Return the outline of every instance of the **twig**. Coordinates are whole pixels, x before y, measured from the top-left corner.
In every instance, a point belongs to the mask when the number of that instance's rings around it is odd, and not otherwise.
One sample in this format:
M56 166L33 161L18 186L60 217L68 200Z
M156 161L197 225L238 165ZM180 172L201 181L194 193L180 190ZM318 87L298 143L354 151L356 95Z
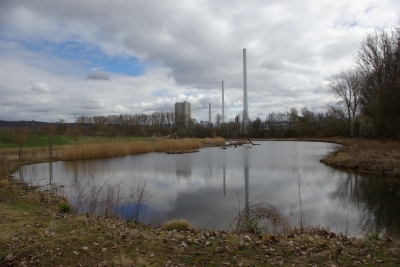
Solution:
M302 208L301 191L301 184L300 175L298 175L299 192L298 194L299 196L300 212L300 230L303 231L303 215L304 213Z

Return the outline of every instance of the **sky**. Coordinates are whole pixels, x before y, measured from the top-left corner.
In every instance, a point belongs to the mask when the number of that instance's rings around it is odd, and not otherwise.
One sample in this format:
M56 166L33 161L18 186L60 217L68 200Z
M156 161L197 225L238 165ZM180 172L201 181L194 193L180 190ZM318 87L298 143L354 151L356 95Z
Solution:
M397 0L306 0L302 1L292 0L170 0L166 1L144 0L73 0L65 1L43 0L0 0L0 120L29 120L55 122L62 119L68 122L75 122L75 116L90 116L147 113L173 111L175 102L191 102L192 117L199 121L209 119L209 102L212 108L212 122L218 113L222 113L222 81L224 81L225 121L231 120L243 110L243 49L246 49L248 101L249 117L253 120L258 117L263 121L270 112L285 112L292 108L325 111L327 105L338 101L329 91L327 85L329 76L352 67L358 47L367 34L377 29L391 29L400 19L400 5Z

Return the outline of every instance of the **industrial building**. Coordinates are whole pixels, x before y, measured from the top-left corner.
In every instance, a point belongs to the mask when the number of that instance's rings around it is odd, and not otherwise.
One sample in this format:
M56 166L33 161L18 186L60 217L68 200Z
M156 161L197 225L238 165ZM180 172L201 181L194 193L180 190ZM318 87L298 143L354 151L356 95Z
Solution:
M189 102L185 101L181 103L175 103L175 120L176 124L180 125L184 125L186 126L191 119L191 106Z

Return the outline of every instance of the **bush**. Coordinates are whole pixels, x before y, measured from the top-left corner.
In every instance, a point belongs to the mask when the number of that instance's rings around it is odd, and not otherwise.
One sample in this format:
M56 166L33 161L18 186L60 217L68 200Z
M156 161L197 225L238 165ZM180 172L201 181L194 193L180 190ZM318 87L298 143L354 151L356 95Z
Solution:
M361 114L360 114L355 117L354 118L351 124L351 135L354 137L361 137L372 138L376 137L376 130L373 124L373 121L371 117Z
M368 235L368 240L372 241L376 241L380 239L380 235L379 232L373 231L374 232L369 232Z
M59 212L67 213L71 210L69 202L65 199L61 199L58 204Z
M166 222L161 225L161 228L164 230L170 231L175 229L181 231L185 231L189 230L193 228L191 224L187 221L183 219L175 219Z

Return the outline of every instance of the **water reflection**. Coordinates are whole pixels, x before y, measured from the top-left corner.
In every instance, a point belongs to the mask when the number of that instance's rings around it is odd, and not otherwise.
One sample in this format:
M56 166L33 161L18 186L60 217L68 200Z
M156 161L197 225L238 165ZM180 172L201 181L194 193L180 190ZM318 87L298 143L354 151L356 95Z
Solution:
M226 177L225 172L226 174L225 165L223 168L223 194L225 198L226 195Z
M398 179L390 178L386 179L373 177L372 178L362 177L356 173L344 173L342 182L338 184L337 189L330 194L331 199L339 201L343 207L349 207L350 212L356 212L360 214L358 221L358 228L365 232L377 231L384 234L387 232L388 236L400 237L400 217L398 212L399 208L400 194L400 185Z
M52 185L53 177L53 163L51 160L49 163L49 183L50 187Z
M395 180L384 180L330 168L319 162L320 158L337 145L314 142L278 142L266 141L252 148L243 147L223 149L215 148L206 148L197 153L171 155L155 153L102 160L92 160L44 163L25 166L15 175L32 185L39 185L55 188L62 186L65 194L70 195L82 191L93 178L100 183L118 182L127 193L139 178L146 180L154 195L150 202L143 206L146 222L156 224L168 219L177 218L185 218L198 228L207 228L224 229L228 228L237 214L237 210L252 203L265 202L274 206L295 226L300 222L299 196L300 192L305 223L311 225L329 226L331 230L352 235L371 230L389 231L399 236L400 216L397 211L400 203L399 182ZM124 205L124 212L128 212L135 203ZM299 192L299 179L301 183L301 191Z

